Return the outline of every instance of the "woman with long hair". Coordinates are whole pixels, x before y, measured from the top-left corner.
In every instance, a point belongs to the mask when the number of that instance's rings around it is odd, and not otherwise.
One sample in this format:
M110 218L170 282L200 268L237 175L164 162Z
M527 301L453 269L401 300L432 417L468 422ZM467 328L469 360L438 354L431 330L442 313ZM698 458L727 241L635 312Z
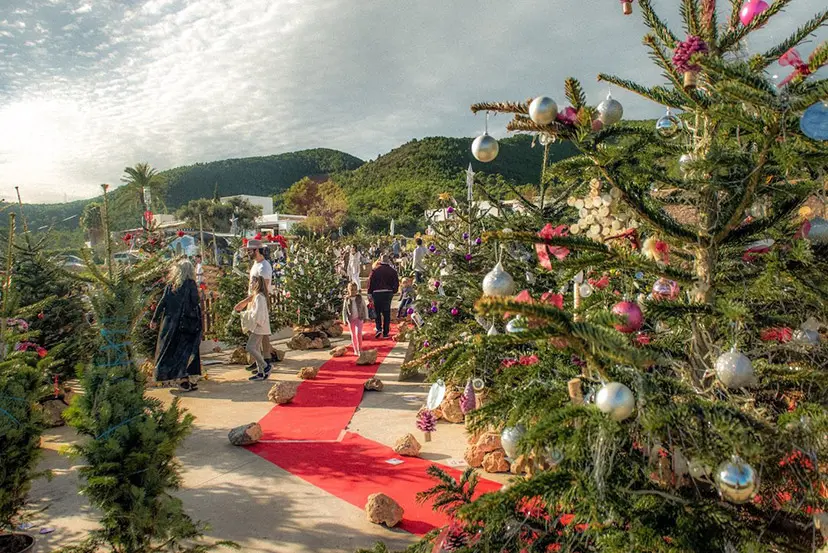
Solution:
M153 329L157 328L160 320L160 328L155 361L155 379L160 382L178 380L180 389L187 392L196 390L198 377L201 373L200 355L199 350L202 336L202 315L198 291L195 279L195 269L191 262L185 259L174 264L171 268L163 295L158 304L150 324Z
M247 330L249 334L246 350L255 361L257 372L248 379L254 381L266 380L270 375L272 368L271 363L265 360L262 353L262 343L271 333L267 294L267 285L265 279L260 276L254 276L251 280L250 295L238 303L234 308L237 312L247 311Z

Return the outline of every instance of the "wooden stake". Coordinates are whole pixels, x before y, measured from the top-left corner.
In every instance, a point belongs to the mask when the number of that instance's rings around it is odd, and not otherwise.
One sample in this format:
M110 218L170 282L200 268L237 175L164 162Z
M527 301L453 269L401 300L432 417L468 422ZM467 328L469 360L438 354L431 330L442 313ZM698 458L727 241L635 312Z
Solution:
M424 441L427 442L431 442L431 432L424 432Z

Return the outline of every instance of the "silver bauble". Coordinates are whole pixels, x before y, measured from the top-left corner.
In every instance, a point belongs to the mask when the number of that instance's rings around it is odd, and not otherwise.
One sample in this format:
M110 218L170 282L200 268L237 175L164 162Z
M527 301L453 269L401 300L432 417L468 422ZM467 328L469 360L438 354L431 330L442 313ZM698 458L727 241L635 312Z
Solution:
M799 329L794 331L792 335L792 341L804 345L814 345L818 343L820 336L818 331L803 329Z
M717 468L715 475L715 480L721 496L728 501L735 503L744 503L750 501L755 495L758 489L758 478L753 468L736 455L729 460L723 463Z
M682 129L682 124L680 119L668 111L668 112L656 121L656 134L661 137L667 139L671 139L678 136Z
M540 133L538 136L538 141L542 146L546 146L550 144L555 142L555 138L553 135L546 133Z
M692 154L687 153L682 155L679 159L679 168L683 174L687 174L689 171L689 164L695 160Z
M816 217L810 220L810 229L807 237L810 242L816 244L823 244L828 242L828 221L821 217Z
M578 289L580 296L585 298L591 296L593 292L593 288L590 284L585 282L579 285Z
M718 357L715 363L715 369L717 377L727 388L732 389L744 388L756 384L756 379L754 370L750 359L743 354L734 347L731 351L723 354Z
M516 316L507 323L506 328L506 332L509 334L517 334L527 331L527 326L525 320L520 316Z
M487 296L510 296L514 294L515 288L515 283L513 277L505 270L499 261L495 266L484 278L482 284L483 293Z
M532 121L539 125L546 125L554 121L558 114L558 107L556 103L553 99L546 96L539 96L531 101L528 110L529 116Z
M525 433L525 428L521 423L513 427L506 427L501 434L501 444L507 456L511 459L515 459L517 455L517 451L518 443Z
M614 124L620 121L623 116L623 107L620 102L612 98L611 94L608 94L607 98L596 107L599 115L599 119L605 126Z
M595 398L595 403L599 410L607 414L616 421L622 421L629 417L635 410L635 398L631 390L626 386L618 382L610 382L601 387L598 391Z
M495 139L487 133L482 134L484 135L479 136L473 141L471 149L473 155L477 160L485 163L493 161L497 157L499 150L499 145L496 139Z

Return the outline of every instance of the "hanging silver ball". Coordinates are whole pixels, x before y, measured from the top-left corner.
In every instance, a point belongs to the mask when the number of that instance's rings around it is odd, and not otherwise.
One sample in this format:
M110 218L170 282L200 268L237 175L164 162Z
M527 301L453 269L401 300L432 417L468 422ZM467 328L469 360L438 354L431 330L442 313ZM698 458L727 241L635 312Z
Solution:
M505 270L499 261L495 266L484 278L482 284L483 293L487 296L510 296L514 294L515 288L515 282L512 276Z
M517 456L517 451L518 443L525 433L526 432L525 428L521 423L513 427L506 427L501 434L501 444L507 456L511 459L515 459Z
M674 115L668 110L668 112L656 121L656 134L662 138L669 139L677 137L682 129L682 123L680 119Z
M556 103L552 98L545 96L539 96L531 101L528 110L530 119L538 125L546 125L554 121L558 114L558 107Z
M694 158L692 154L687 153L682 155L679 159L679 167L682 173L685 175L689 173L689 164L693 162Z
M499 145L496 139L495 139L487 133L482 134L484 135L479 136L473 141L471 150L473 155L478 161L486 163L493 161L497 156L499 152Z
M604 126L615 124L621 120L623 116L623 107L620 102L612 98L611 94L608 94L607 98L596 107L599 115L599 119Z
M527 331L527 326L525 320L520 316L516 316L507 323L506 328L506 332L509 334L517 334Z
M595 403L599 410L607 414L616 421L622 421L629 417L635 410L635 397L631 390L626 386L618 382L610 382L601 387L598 391L595 398Z
M811 243L820 244L828 243L828 221L821 217L816 217L810 220L810 229L808 235L808 239Z
M750 359L743 354L734 347L731 351L723 354L718 357L715 363L715 369L717 377L728 389L735 389L749 387L756 384L756 379L754 370Z
M758 478L753 468L747 463L737 456L733 456L730 460L723 463L716 469L715 480L721 496L728 501L739 504L750 501L755 495L758 489Z

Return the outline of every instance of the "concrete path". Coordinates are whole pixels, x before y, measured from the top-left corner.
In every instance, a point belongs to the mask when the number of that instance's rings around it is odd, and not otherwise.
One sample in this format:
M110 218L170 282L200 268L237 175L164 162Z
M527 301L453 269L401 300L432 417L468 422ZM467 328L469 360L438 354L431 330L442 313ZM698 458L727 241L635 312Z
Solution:
M401 530L388 529L367 522L363 511L305 482L242 448L231 446L227 440L227 431L232 427L259 420L274 406L265 397L272 383L247 381L248 372L241 367L222 364L205 366L210 379L200 382L198 392L183 395L171 388L152 388L149 394L167 401L180 395L183 404L196 418L194 430L178 453L183 466L184 484L179 494L192 517L210 524L209 537L237 541L246 552L351 552L360 547L369 547L378 539L400 549L415 541L415 537ZM79 460L71 460L58 453L59 449L77 438L69 427L50 430L44 438L43 468L54 471L54 479L37 481L30 495L34 510L43 510L31 520L36 526L29 531L36 534L40 528L54 528L54 533L38 537L36 552L45 553L82 539L96 524L96 515L77 491ZM405 352L405 344L398 344L379 368L378 375L385 384L384 392L367 392L348 429L378 442L392 446L397 438L410 432L422 440L414 425L414 416L425 400L427 386L421 382L398 382L399 368ZM445 465L462 458L465 443L463 426L440 423L431 443L423 443L423 457ZM286 360L275 369L270 379L294 380L299 367L320 365L329 358L328 350L309 352L288 352ZM207 356L206 360L227 360L229 353ZM349 343L347 335L335 342L334 346Z

